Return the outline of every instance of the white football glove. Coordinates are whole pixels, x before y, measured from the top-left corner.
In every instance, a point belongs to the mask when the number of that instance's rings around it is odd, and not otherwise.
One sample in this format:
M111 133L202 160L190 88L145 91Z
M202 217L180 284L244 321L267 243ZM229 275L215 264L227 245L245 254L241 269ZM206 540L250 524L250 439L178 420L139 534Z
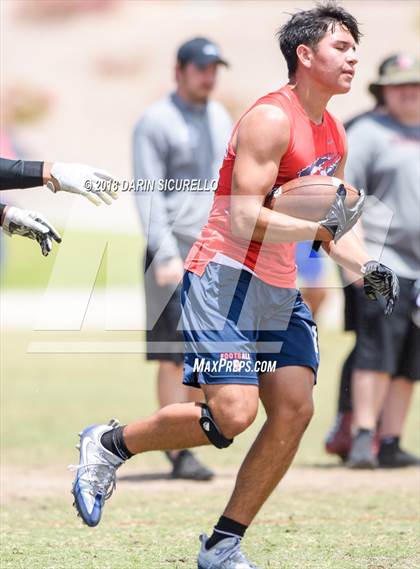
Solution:
M75 163L60 163L58 162L53 164L50 171L51 175L57 183L48 180L46 185L52 192L63 191L83 195L95 205L99 205L104 202L109 205L117 198L116 190L117 190L119 183L107 172L87 165Z
M56 229L48 222L43 215L38 212L29 210L25 210L12 206L8 206L5 211L3 223L2 227L5 232L10 235L20 235L37 241L41 248L43 256L47 256L52 251L53 240L60 244L62 239Z

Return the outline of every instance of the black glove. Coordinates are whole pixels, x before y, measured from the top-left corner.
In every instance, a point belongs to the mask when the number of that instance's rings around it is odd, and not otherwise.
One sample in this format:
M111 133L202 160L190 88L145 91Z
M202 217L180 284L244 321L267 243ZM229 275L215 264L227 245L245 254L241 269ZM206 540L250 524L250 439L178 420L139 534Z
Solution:
M385 315L391 315L395 305L398 300L400 288L397 275L390 269L384 265L376 261L373 260L366 263L361 269L364 279L364 291L370 300L377 300L377 294L383 296L386 301Z
M362 213L366 197L364 190L359 190L360 197L357 201L354 206L350 208L345 205L345 200L347 193L344 184L340 184L334 201L324 220L320 221L320 225L326 228L332 235L335 243L356 224ZM313 245L313 250L318 251L322 241L315 241Z

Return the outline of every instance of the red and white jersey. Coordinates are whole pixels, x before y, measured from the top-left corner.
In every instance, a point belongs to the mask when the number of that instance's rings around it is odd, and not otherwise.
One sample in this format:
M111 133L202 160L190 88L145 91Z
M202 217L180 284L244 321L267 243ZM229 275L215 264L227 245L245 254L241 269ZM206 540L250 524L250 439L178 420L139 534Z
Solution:
M322 124L317 125L310 120L291 87L287 85L258 99L244 114L235 125L219 175L218 185L207 223L203 228L199 237L193 245L185 262L185 268L201 276L210 261L222 258L230 260L237 266L241 266L251 271L259 278L268 284L280 287L296 288L295 243L269 243L245 240L235 236L231 232L230 207L232 174L236 156L231 141L242 119L252 108L262 104L270 104L280 107L287 116L290 124L290 140L287 150L281 160L274 187L279 186L300 176L311 175L322 175L333 176L345 152L345 134L343 126L327 111L324 112Z

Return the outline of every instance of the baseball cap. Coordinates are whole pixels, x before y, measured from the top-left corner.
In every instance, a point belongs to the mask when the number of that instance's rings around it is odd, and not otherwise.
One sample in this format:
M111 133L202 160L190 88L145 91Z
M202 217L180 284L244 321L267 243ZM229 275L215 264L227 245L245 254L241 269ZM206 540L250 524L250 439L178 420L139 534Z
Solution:
M369 85L369 91L376 96L377 96L380 91L381 87L389 85L394 85L415 84L420 83L420 63L417 58L409 54L402 54L404 53L391 56L384 60L379 67L379 76L377 80Z
M215 63L221 64L226 66L230 65L222 57L218 46L213 42L205 38L197 37L182 44L179 48L177 54L177 61L182 64L193 63L199 67L203 67L210 64Z

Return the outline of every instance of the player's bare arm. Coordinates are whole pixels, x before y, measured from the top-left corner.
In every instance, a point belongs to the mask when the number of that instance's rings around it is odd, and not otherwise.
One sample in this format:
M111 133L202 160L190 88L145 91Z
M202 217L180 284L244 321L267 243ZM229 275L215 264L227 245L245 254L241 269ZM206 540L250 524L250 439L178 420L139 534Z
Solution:
M327 254L338 264L342 267L360 276L362 268L371 258L365 249L363 242L360 237L358 228L360 221L346 234L336 243L333 241L323 243L323 247ZM345 152L336 172L336 176L344 181L345 164L347 157L347 146Z
M271 242L287 242L313 239L316 235L317 239L329 241L333 236L316 222L299 219L271 210L263 205L265 198L274 185L278 174L279 164L289 145L289 125L288 118L281 109L272 105L260 105L252 110L243 118L233 143L236 148L236 157L232 180L232 231L238 237L248 240Z
M323 243L323 247L327 254L339 265L350 272L360 276L362 267L372 258L367 252L357 232L357 228L354 228L343 236L338 243L332 242L334 241Z

